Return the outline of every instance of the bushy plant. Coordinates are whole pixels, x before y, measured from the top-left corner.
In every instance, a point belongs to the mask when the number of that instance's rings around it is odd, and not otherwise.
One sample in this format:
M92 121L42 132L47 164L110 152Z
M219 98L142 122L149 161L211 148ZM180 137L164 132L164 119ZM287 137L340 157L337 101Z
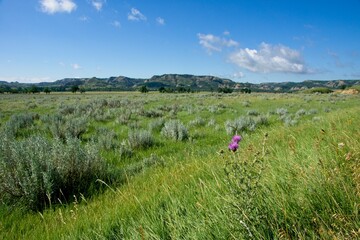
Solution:
M122 124L125 125L129 123L131 119L132 115L132 111L128 109L126 109L117 117L116 121L118 124Z
M26 113L21 113L23 114L18 114L12 115L5 125L5 131L6 131L10 134L17 136L18 135L20 130L31 126L34 124L34 120L35 116L34 114Z
M48 140L42 137L35 136L21 141L16 140L2 133L0 137L0 200L7 203L19 203L33 210L41 210L47 206L57 202L59 199L66 201L73 196L81 193L85 194L89 193L89 189L94 185L96 179L106 177L106 164L100 157L97 149L92 143L82 146L79 140L75 138L68 138L66 144L59 140Z
M73 138L71 137L80 138L82 134L86 132L88 125L88 117L84 116L85 117L77 117L75 118L71 116L64 117L56 114L57 115L52 115L45 117L41 118L47 125L54 138L58 138L64 140L67 138Z
M249 101L245 101L241 103L243 104L242 105L245 107L250 107L251 103Z
M249 110L248 112L247 110L247 115L250 116L258 116L261 114L256 110Z
M256 116L255 121L256 125L261 126L259 125L268 126L270 123L268 117L265 115L261 115L257 117Z
M130 146L134 149L145 149L150 147L154 145L154 139L149 131L145 130L137 130L133 131L130 131L128 135L128 139Z
M115 132L106 128L100 128L96 130L96 135L94 135L94 139L98 144L100 147L106 150L111 150L115 148L118 144L117 143L117 138Z
M318 110L316 109L311 109L306 113L309 115L314 115L318 113Z
M119 148L118 152L120 157L120 159L131 158L133 155L133 150L129 144L129 142L127 141L122 141Z
M148 127L149 131L154 132L152 131L160 132L163 127L165 123L165 120L162 118L149 122Z
M225 122L225 127L227 134L232 135L240 133L247 131L251 131L255 130L256 126L256 123L254 119L250 117L241 117L232 121L229 120Z
M306 114L306 110L304 109L300 109L296 112L296 116L300 117L301 116L302 116Z
M197 127L201 126L204 126L206 122L205 121L203 118L199 117L195 118L194 120L192 120L189 122L189 126L199 126Z
M187 139L188 137L188 131L186 127L178 120L172 120L165 123L163 129L162 127L161 133L164 137L172 139L178 141L182 141Z
M289 111L285 108L277 108L276 110L276 114L277 114L281 116L286 115L288 112Z

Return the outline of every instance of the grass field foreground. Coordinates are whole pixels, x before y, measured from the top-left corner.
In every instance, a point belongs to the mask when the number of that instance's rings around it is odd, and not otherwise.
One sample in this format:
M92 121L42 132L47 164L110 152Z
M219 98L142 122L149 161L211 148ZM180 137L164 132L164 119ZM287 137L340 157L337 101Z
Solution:
M95 181L104 188L87 195L79 194L60 203L55 203L41 211L30 211L15 204L2 206L0 212L0 238L5 239L243 239L263 238L292 239L327 239L331 238L352 239L360 237L359 205L360 184L360 129L360 101L359 96L283 94L178 94L129 94L125 93L97 94L79 95L0 95L1 127L4 132L14 115L21 114L36 115L30 123L12 130L16 141L21 141L39 133L49 140L56 138L61 129L69 131L62 136L66 139L70 133L85 145L94 141L99 148L99 154L111 167L118 180L111 183L104 179ZM162 133L163 123L176 119L184 125L188 135L186 139L180 141L169 138ZM134 128L149 132L143 145L130 145ZM238 151L234 153L227 150L234 129L243 137ZM57 131L49 127L49 117L61 113L64 118ZM87 126L80 132L65 125L69 122ZM100 139L101 133L111 137Z

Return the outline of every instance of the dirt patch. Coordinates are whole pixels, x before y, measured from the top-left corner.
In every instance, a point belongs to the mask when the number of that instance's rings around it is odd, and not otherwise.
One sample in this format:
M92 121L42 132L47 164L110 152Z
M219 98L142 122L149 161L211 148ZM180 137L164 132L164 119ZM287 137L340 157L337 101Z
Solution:
M342 94L353 94L351 95L359 94L360 93L359 90L355 89L346 89L348 90L343 90L339 92Z

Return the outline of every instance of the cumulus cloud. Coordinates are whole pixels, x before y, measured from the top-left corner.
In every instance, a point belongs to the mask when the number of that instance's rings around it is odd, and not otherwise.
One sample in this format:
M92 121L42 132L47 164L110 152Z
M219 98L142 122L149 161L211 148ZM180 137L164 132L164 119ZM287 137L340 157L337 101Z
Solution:
M115 20L116 21L112 22L112 25L117 28L120 28L121 27L121 23L120 22Z
M82 16L78 18L80 19L78 20L85 22L86 22L90 19L86 16Z
M134 8L132 8L130 13L128 15L128 20L133 21L145 21L147 20L146 16L141 13L138 9Z
M156 21L159 25L165 25L165 20L163 18L159 17L158 18L157 16Z
M103 6L105 2L105 0L92 0L92 2L91 2L93 6L97 11L101 11Z
M235 72L237 73L233 73L232 77L235 78L241 78L245 77L245 74L242 72Z
M247 48L243 49L239 49L232 53L229 57L229 61L235 64L240 67L247 69L253 72L261 72L265 73L272 72L297 73L309 73L310 71L306 66L299 51L290 48L286 46L280 45L273 45L265 43L261 43L258 49L251 49Z
M238 42L235 41L231 39L227 39L216 36L212 34L204 34L200 33L198 34L199 44L210 54L212 54L212 52L221 52L224 46L225 47L235 47L239 45Z
M72 68L75 70L77 70L81 68L81 66L79 64L75 63L76 64L72 64Z
M74 0L40 0L41 10L41 11L45 13L52 14L60 12L65 12L70 13L75 10L77 6L73 1Z

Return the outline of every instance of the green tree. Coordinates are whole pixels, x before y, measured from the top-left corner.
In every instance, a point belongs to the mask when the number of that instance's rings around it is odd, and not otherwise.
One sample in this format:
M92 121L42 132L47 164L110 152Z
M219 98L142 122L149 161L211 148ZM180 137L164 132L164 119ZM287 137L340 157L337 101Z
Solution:
M32 93L38 93L39 91L38 87L35 85L33 85L31 86L29 91Z
M43 91L45 92L43 93L50 94L51 90L47 87L45 87Z
M241 89L242 94L243 93L247 93L250 94L251 93L251 89L249 88L245 88L247 87Z
M165 93L166 91L165 86L164 88L163 86L159 88L159 92L161 93Z
M141 85L140 92L143 93L147 93L149 90L148 89L144 84L142 87Z
M71 92L74 93L75 93L79 90L79 86L77 85L75 85L71 87Z

